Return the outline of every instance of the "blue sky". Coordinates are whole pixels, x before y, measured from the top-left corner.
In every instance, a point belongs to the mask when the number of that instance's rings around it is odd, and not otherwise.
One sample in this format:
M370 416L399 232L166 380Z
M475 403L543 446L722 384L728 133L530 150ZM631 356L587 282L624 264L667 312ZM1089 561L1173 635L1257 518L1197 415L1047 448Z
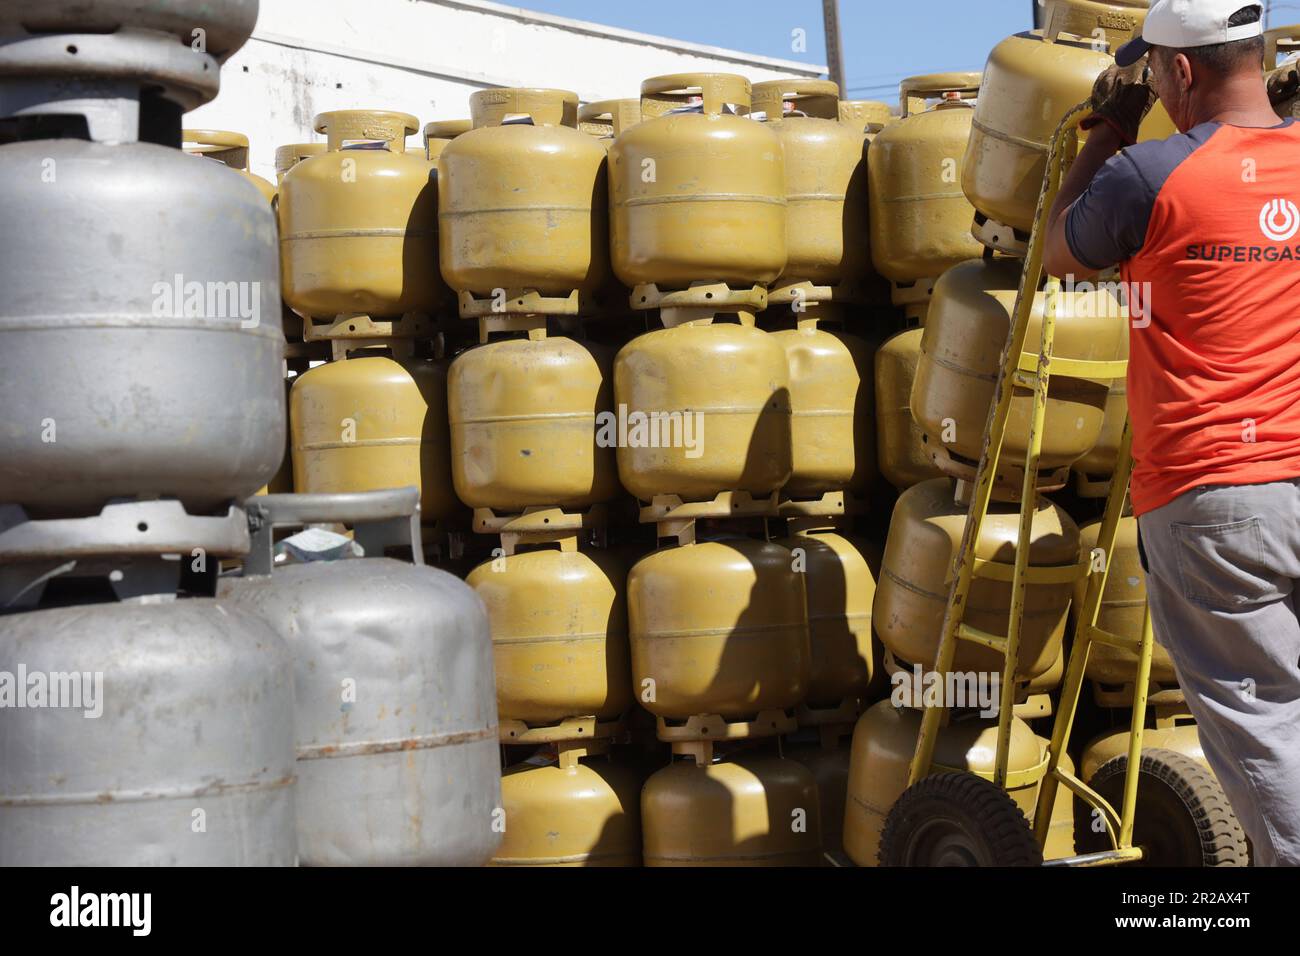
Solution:
M940 71L981 69L989 50L1002 38L1031 26L1033 0L839 0L842 38L850 98L895 100L899 78L909 75ZM522 7L638 31L812 63L826 63L821 0L502 0ZM1300 0L1268 0L1272 25L1300 22ZM791 51L791 30L806 30L806 53Z
M897 99L897 82L903 76L928 72L981 69L989 50L1005 36L1031 26L1032 0L840 0L841 29L849 91L853 98ZM811 63L825 63L821 0L504 0L526 8L633 30ZM798 27L806 31L807 52L792 52L791 32Z

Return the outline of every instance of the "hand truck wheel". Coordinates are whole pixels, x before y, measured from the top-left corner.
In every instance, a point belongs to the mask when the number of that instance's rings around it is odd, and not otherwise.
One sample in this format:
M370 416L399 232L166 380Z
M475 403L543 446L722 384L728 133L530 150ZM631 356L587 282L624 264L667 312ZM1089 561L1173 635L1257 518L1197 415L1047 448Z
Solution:
M975 867L1038 866L1043 862L1042 853L1024 814L1004 790L987 780L970 773L953 772L930 775L905 791L888 814L881 839L878 862L883 866L971 866Z
M1141 751L1132 845L1143 848L1141 866L1194 867L1247 866L1248 856L1244 834L1218 781L1200 764L1182 753L1156 748ZM1112 849L1104 822L1080 800L1075 799L1075 852L1082 854ZM1113 806L1118 806L1122 798L1128 756L1124 753L1103 763L1087 783Z

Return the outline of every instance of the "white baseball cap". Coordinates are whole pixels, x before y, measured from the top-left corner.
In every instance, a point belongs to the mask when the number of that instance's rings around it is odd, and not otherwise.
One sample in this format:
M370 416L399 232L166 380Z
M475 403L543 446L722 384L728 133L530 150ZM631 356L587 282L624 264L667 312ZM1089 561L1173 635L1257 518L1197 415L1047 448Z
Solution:
M1263 4L1254 0L1156 0L1150 8L1140 37L1132 39L1116 51L1116 63L1122 67L1129 66L1146 54L1152 46L1187 48L1213 45L1260 36L1263 32ZM1238 26L1229 26L1228 20L1239 10L1252 6L1260 9L1260 17L1256 22Z

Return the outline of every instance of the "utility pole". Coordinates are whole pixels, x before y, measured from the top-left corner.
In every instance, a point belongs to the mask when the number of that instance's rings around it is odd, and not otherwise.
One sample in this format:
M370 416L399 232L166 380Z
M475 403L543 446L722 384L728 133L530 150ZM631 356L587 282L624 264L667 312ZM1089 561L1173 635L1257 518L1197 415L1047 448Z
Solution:
M841 96L846 97L842 46L840 36L838 12L838 0L823 0L823 14L829 78L839 86Z

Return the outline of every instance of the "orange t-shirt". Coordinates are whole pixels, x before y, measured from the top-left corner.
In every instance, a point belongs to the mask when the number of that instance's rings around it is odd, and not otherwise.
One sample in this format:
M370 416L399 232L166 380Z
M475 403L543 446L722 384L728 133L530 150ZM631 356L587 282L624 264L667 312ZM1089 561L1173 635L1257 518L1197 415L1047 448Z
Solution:
M1275 127L1249 128L1207 123L1165 140L1131 146L1110 160L1067 214L1066 237L1076 260L1097 269L1120 263L1131 315L1128 399L1135 461L1130 494L1135 514L1145 514L1197 486L1254 484L1300 477L1300 123L1289 120Z

